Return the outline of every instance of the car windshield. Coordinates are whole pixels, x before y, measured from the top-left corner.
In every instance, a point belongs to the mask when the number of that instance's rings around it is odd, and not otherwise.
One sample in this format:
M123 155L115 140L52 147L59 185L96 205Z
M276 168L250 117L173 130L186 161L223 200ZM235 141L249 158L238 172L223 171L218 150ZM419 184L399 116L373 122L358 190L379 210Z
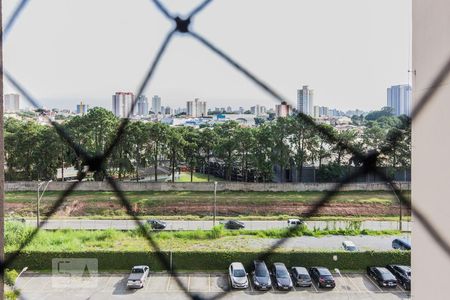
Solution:
M233 271L233 276L236 277L245 277L246 275L247 274L243 271L245 270L239 269Z
M281 269L282 270L277 270L276 273L276 277L281 278L287 278L289 277L289 273L285 270Z
M255 271L255 275L258 277L264 277L268 276L268 273L266 269L261 267L257 268Z
M309 279L310 278L309 275L305 274L300 274L298 277L298 278L303 279Z
M132 271L132 273L144 273L144 270L141 268L133 268Z
M332 280L333 279L332 275L324 275L320 277L323 278L325 280Z
M356 246L347 246L347 249L350 251L356 251L357 250Z

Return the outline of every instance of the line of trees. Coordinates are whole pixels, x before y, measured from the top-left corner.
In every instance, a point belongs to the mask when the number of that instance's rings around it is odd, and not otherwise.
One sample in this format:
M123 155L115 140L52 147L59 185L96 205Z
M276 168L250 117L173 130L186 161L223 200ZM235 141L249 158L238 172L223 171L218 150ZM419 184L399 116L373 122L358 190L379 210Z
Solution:
M318 175L324 180L331 179L345 167L361 165L341 144L349 144L363 152L374 149L383 152L378 162L380 166L396 167L410 167L411 136L409 120L405 117L395 117L388 114L379 114L374 118L370 114L369 119L356 116L353 121L356 125L364 125L362 132L356 130L338 131L328 125L319 125L328 132L332 132L342 143L331 143L316 128L311 126L300 117L293 116L263 123L257 127L243 127L232 121L201 128L167 126L161 123L134 121L128 123L123 136L104 165L109 173L120 179L140 179L140 169L149 168L154 170L154 179L158 181L158 170L162 165L170 170L172 180L175 180L175 173L181 166L191 171L191 179L194 172L199 171L211 175L211 165L219 166L222 170L221 176L228 180L232 179L232 174L238 172L240 181L272 182L274 174L274 165L281 169L282 182L286 170L294 165L300 175L305 165L314 165L319 167ZM79 170L83 169L83 162L75 153L58 135L52 126L40 125L33 121L22 121L10 118L5 121L6 180L33 180L56 179L57 169L72 166ZM121 121L110 112L102 108L92 108L86 115L73 117L65 122L62 126L75 142L92 154L101 154L109 146ZM93 174L94 180L103 180L105 176L104 172L97 172Z

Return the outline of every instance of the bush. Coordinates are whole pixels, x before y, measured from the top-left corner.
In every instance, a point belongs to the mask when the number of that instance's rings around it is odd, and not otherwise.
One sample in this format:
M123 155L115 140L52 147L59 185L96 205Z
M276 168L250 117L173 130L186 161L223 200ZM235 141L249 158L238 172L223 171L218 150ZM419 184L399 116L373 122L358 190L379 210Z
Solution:
M97 258L99 271L128 270L134 265L144 264L149 265L152 271L168 270L171 266L164 266L157 257L165 257L169 263L171 254L174 267L178 270L200 271L225 270L232 261L239 261L249 266L253 260L265 254L261 252L222 251L210 252L197 252L193 251L187 252L166 252L112 251L68 252L37 252L24 251L12 262L12 266L17 269L28 266L30 270L52 270L52 258ZM410 251L362 252L322 251L306 251L301 252L289 251L278 251L262 258L268 263L283 262L288 266L298 265L308 267L318 265L327 267L331 269L338 268L344 270L365 270L367 266L393 264L392 263L410 265ZM337 260L332 259L336 254ZM6 253L7 257L11 254Z
M12 270L9 269L5 269L5 284L10 285L8 286L13 286L18 276L18 272L16 270L12 269Z

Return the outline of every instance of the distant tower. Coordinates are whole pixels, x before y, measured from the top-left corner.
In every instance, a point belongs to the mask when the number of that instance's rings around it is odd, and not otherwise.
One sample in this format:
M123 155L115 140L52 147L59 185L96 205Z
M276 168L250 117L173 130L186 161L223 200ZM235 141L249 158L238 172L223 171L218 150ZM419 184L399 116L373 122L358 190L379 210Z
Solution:
M7 113L11 113L18 112L19 110L19 106L20 96L17 94L5 94L4 99L4 112Z
M137 114L141 116L148 116L149 110L148 104L148 100L146 96L144 95L140 95L137 99L137 104L136 102L137 108Z
M301 90L297 90L297 111L307 115L312 116L314 115L313 101L314 91L308 88L308 86L303 86Z
M89 108L90 107L82 102L84 101L80 101L80 104L77 104L76 107L76 114L82 115L86 114Z
M133 93L129 92L116 92L112 97L112 110L115 116L119 117L120 118L126 118L131 110L134 99L134 97ZM133 112L130 114L132 115L135 113Z
M156 95L152 97L152 111L154 114L158 114L161 113L161 97L160 97L157 95Z
M404 84L406 85L400 85L392 86L387 89L387 106L391 108L394 115L398 116L403 115L410 116L411 110L411 93L412 89L410 85Z

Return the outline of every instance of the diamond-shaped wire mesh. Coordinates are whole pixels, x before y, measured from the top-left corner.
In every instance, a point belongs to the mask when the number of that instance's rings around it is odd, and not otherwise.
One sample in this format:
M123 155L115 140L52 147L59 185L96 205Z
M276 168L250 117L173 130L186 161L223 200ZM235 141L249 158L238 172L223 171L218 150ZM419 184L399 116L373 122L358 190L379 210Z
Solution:
M82 159L85 170L78 173L78 180L70 185L59 197L48 213L48 218L44 220L20 246L18 250L10 254L6 260L0 263L2 271L9 267L24 249L35 237L39 231L58 210L67 198L76 188L85 176L87 171L102 171L107 174L106 179L119 199L129 216L131 216L164 267L171 272L176 282L186 295L193 299L203 299L200 295L190 293L184 283L180 280L176 270L171 270L168 258L163 255L152 235L139 220L125 194L120 188L118 182L108 175L103 163L110 155L123 136L126 125L139 97L149 83L169 43L176 33L188 35L224 60L263 90L273 97L277 101L281 102L285 99L273 89L203 36L191 30L189 26L194 16L201 12L213 0L207 0L191 11L185 19L172 15L159 0L152 0L156 7L162 14L173 22L175 28L168 32L135 95L137 95L128 113L128 117L123 119L113 140L102 155L91 155L73 140L68 132L55 122L51 122L58 134L75 152L78 157ZM362 162L363 167L349 175L339 182L310 208L304 215L307 218L315 215L321 207L329 203L342 188L359 176L371 173L378 175L392 191L404 206L411 210L416 219L421 222L438 245L450 256L450 246L430 220L419 211L407 200L393 181L375 167L379 156L386 150L382 149L378 152L374 151L362 153L350 144L346 143L331 132L318 125L307 116L300 113L298 116L309 126L325 137L327 141L340 146ZM450 58L431 85L433 87L417 103L411 115L410 121L415 118L432 99L434 95L450 72ZM14 87L36 108L40 108L39 101L32 96L12 75L5 70L4 74L7 81ZM3 37L6 38L29 0L21 0L4 27ZM264 251L258 258L263 260L269 258L275 250L282 246L290 238L284 238L279 240ZM227 291L215 295L210 299L218 299L226 295ZM395 138L401 138L401 132Z

